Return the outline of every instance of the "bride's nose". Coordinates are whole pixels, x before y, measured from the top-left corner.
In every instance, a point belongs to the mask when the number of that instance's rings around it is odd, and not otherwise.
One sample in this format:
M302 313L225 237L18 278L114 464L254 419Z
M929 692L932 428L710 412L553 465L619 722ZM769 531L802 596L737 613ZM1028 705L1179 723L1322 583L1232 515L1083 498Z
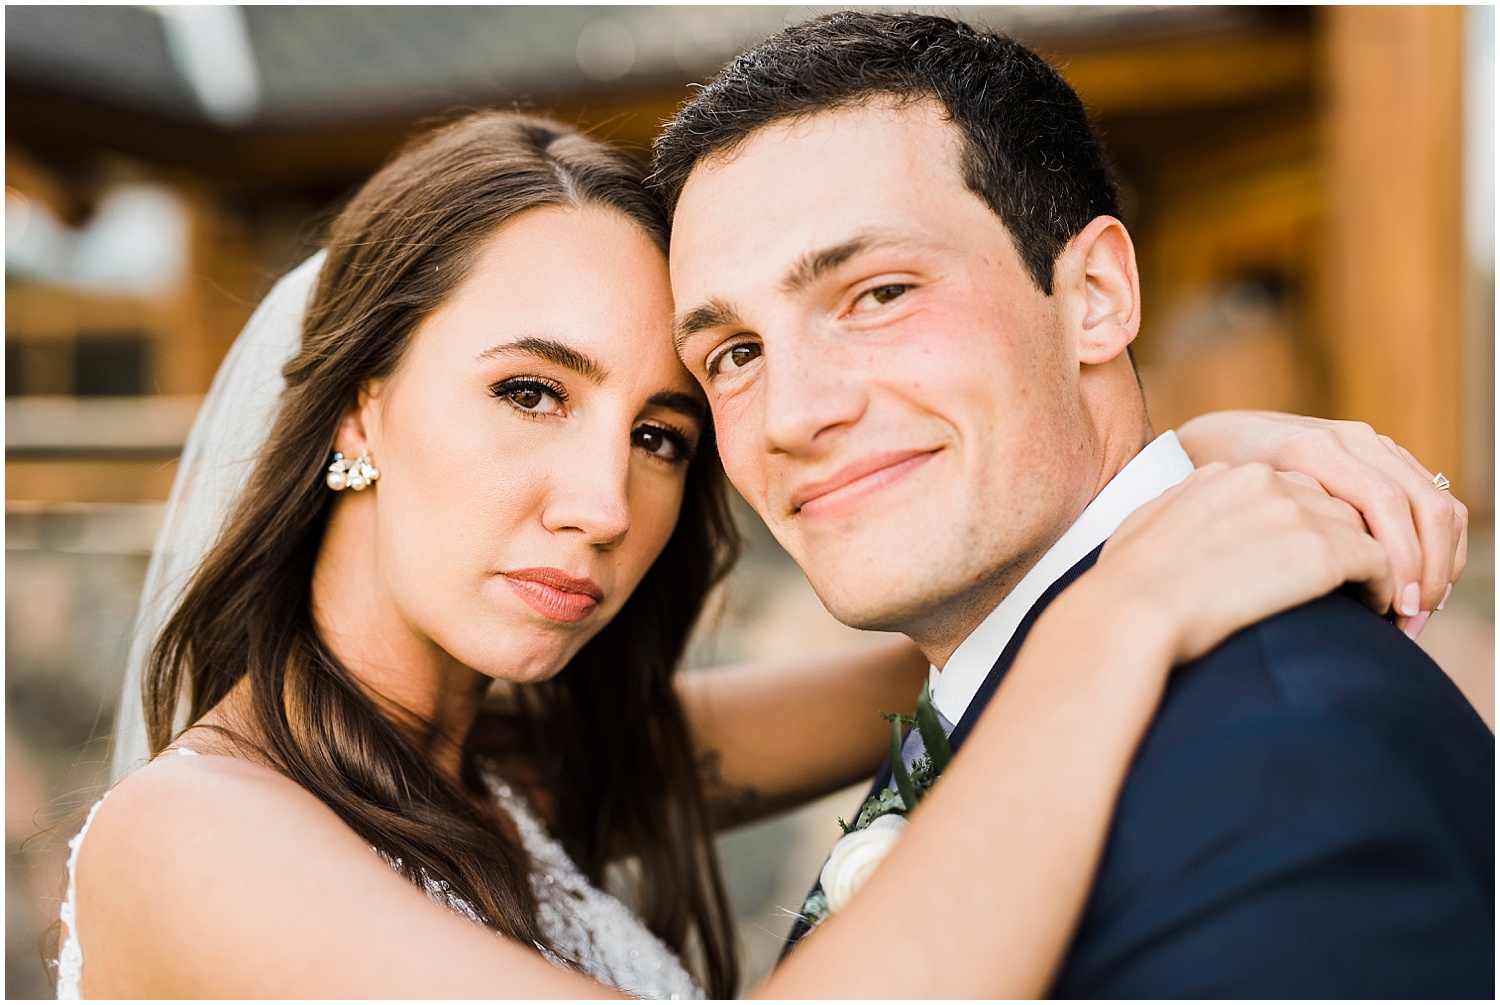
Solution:
M544 527L555 533L582 533L587 542L601 548L613 547L623 539L631 525L628 495L630 471L630 448L627 436L621 436L619 445L613 444L614 437L594 436L555 456L552 463L542 517Z

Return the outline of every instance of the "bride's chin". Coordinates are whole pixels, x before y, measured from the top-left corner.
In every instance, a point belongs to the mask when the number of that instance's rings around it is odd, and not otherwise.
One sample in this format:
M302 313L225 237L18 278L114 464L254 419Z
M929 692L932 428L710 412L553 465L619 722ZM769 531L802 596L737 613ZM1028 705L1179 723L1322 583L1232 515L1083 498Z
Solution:
M433 626L428 636L451 658L475 672L494 680L518 683L536 683L557 676L605 623L592 617L583 622L569 625L538 617L527 608L515 609L515 600L507 596L504 603L479 609L469 608L465 618L445 617L446 627Z
M501 666L475 667L479 672L493 680L517 684L531 684L543 682L556 676L566 664L566 660L560 663L550 662L533 665L518 666L511 664Z
M487 647L483 653L474 653L474 661L463 661L475 671L494 680L521 684L536 683L550 679L560 673L581 647L582 643L564 642L554 637L537 640L535 645L530 647L518 642L513 633L503 642L495 646Z

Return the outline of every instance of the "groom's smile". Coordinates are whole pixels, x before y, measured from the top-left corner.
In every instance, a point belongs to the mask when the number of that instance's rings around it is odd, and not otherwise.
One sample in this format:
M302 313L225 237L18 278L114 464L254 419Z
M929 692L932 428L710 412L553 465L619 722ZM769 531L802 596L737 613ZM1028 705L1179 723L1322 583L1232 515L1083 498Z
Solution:
M901 450L882 452L851 462L829 477L804 482L792 491L788 505L793 515L803 520L830 519L857 512L861 503L867 498L913 474L935 455L936 450Z
M877 101L768 125L730 150L707 157L691 172L676 208L671 251L679 355L707 393L727 474L803 569L829 610L848 624L907 633L940 653L944 636L962 637L968 615L988 611L1087 504L1098 484L1079 386L1079 364L1056 298L1043 294L1022 264L1009 233L991 208L963 183L959 134L933 103Z

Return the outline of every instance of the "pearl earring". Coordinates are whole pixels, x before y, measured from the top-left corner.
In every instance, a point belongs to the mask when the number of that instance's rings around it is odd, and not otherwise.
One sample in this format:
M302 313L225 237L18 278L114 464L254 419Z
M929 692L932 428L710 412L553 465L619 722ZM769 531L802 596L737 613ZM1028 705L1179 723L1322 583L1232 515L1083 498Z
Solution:
M341 491L347 487L357 491L361 491L379 479L380 473L373 463L367 449L362 449L360 456L352 461L345 458L336 450L327 472L326 481L329 488L335 491Z

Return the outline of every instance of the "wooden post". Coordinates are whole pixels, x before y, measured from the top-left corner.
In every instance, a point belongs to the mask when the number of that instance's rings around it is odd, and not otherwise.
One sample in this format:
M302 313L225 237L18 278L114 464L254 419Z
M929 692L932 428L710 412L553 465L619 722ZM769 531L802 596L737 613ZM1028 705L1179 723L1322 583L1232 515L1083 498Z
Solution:
M1463 394L1462 353L1465 261L1462 240L1463 151L1462 146L1463 10L1456 7L1335 7L1326 12L1329 96L1330 298L1334 406L1339 417L1365 420L1406 447L1428 468L1445 472L1461 494L1467 486L1462 439Z

